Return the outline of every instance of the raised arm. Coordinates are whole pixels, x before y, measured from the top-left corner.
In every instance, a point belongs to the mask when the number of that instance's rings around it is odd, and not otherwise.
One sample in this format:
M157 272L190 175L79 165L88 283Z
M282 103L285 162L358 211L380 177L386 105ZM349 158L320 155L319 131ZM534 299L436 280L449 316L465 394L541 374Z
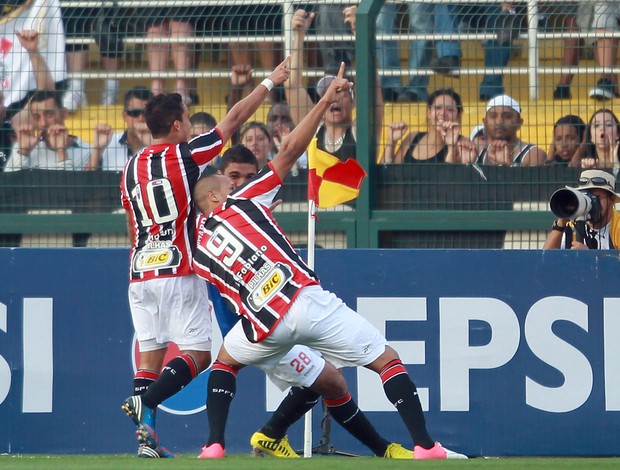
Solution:
M291 57L287 57L282 63L278 65L270 75L245 98L241 100L232 107L228 113L217 126L220 131L225 142L229 140L236 130L240 128L247 119L254 114L273 87L280 85L286 81L289 77L290 73L288 66Z
M285 88L286 98L289 106L292 119L295 124L299 124L305 115L312 109L313 103L304 86L302 73L304 66L304 42L306 33L315 16L314 13L309 13L302 9L295 11L291 24L293 35L293 42L291 54L291 75L289 80L285 84Z
M377 145L379 145L381 140L384 115L384 105L381 85L378 72L375 77L375 128ZM356 36L356 21L357 5L353 5L345 8L343 11L344 18L344 22L350 25L353 35Z
M22 47L28 52L35 78L36 88L39 90L52 90L56 87L54 81L48 66L44 58L40 53L38 47L38 39L39 33L34 30L23 30L19 31L14 31Z
M303 153L310 143L327 109L340 98L342 93L348 93L353 84L344 78L344 74L345 66L342 62L337 78L333 80L321 99L307 114L282 143L282 147L272 162L272 166L279 176L283 179L293 166L296 161Z

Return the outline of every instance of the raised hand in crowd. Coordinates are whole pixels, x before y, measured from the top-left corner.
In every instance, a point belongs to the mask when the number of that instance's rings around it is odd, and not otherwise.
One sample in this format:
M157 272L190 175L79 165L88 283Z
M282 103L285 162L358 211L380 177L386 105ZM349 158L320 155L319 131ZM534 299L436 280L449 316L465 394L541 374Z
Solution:
M15 128L19 153L23 155L28 155L40 141L41 133L37 131L32 124L27 123L23 123L16 126Z
M62 124L53 124L47 128L46 133L46 140L50 148L59 152L59 161L65 160L61 155L61 151L65 150L69 145L69 135L68 130L66 126Z
M107 124L97 124L94 129L94 139L93 144L95 149L100 150L105 149L109 144L111 140L113 133L113 129L111 125Z
M495 140L488 145L487 149L487 158L486 162L489 164L494 165L510 166L512 163L511 152L510 147L506 141L502 140Z
M292 30L298 32L306 33L315 17L315 13L306 11L302 9L297 9L294 14L291 23Z
M357 34L356 33L356 20L357 6L348 6L350 7L346 7L343 11L344 19L344 23L350 25L353 35Z
M34 52L38 52L38 43L39 35L38 31L32 30L22 30L18 31L14 31L22 47L29 53Z
M253 71L251 65L247 64L243 64L239 65L234 65L231 70L230 83L230 88L227 100L228 109L231 109L236 103L242 99L244 90L246 87L251 85L253 81L252 73Z

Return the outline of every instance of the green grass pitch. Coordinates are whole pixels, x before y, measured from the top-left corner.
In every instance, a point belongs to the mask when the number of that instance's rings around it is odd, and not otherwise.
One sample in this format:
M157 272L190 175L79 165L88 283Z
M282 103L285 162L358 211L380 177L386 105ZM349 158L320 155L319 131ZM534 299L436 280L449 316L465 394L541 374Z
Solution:
M230 455L221 460L212 460L208 462L196 459L196 455L186 454L181 455L176 459L140 459L133 455L123 454L117 455L0 455L0 469L60 469L64 470L81 469L105 470L122 469L161 469L180 470L191 469L236 470L277 470L284 469L307 470L364 470L418 468L465 469L533 470L576 469L620 469L620 458L478 458L465 461L430 461L414 462L365 457L318 456L309 459L294 459L257 458L246 455Z

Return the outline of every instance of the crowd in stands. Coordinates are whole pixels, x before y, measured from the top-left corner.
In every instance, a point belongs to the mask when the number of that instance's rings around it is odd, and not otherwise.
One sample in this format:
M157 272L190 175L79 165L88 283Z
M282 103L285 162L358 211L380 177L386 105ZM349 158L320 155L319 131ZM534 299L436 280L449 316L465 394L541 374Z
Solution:
M189 107L199 102L196 80L188 73L196 69L196 51L193 41L198 24L208 16L221 18L221 25L246 36L281 31L281 6L150 8L60 8L58 0L14 0L3 9L1 68L3 76L0 106L0 166L5 172L31 168L97 171L121 171L127 158L152 142L144 121L144 108L150 97L165 92L165 80L156 74L167 70L169 59L179 74L172 91L179 93ZM619 168L619 122L611 107L603 104L587 121L571 113L548 125L553 127L553 141L545 144L524 142L519 135L524 122L521 104L505 91L503 75L494 72L482 75L478 96L486 105L485 112L471 133L463 130L463 100L452 87L428 91L429 75L410 74L404 86L400 76L387 74L377 78L375 123L381 164L442 163L511 166L563 165L586 168ZM320 41L319 50L326 75L308 87L303 73L313 52L308 49L307 34L312 27L318 34L355 34L356 6L319 4L313 9L297 9L292 18L291 76L282 90L274 89L267 100L272 104L265 122L249 121L232 140L250 149L262 167L272 158L285 138L327 88L340 61L350 66L355 59L353 42ZM515 40L522 31L523 12L514 4L461 5L412 2L402 11L397 3L384 4L377 19L377 34L395 34L403 30L396 24L404 12L408 17L407 34L453 34L471 30L492 33L494 38L483 40L484 68L505 68L512 56ZM74 39L93 37L99 47L102 65L107 73L119 70L124 48L123 38L142 30L146 38L146 60L153 75L149 83L132 88L122 96L124 129L114 129L110 123L97 123L88 143L72 135L66 124L67 113L86 105L84 79L73 78L87 69L88 45ZM601 33L596 43L595 57L601 74L588 96L601 101L618 97L616 75L610 71L617 65L618 39L604 36L606 31L617 31L620 9L618 2L576 2L573 9L551 11L565 31L595 30ZM351 93L328 111L312 145L344 159L356 157L356 150L355 93ZM437 73L458 79L463 45L455 39L408 41L408 65L411 70L430 69ZM229 109L253 87L254 57L247 43L231 41L229 47L232 62L227 102ZM384 122L384 102L426 103L426 129L416 128L406 121ZM392 40L379 42L376 59L380 69L390 71L402 68L398 42ZM256 43L260 66L270 70L283 56L276 44ZM118 79L105 79L100 103L114 106L120 98ZM562 65L572 66L578 63L579 38L564 39ZM214 117L200 110L191 117L195 136L216 126ZM553 99L570 99L572 75L562 74ZM297 164L307 166L306 157Z

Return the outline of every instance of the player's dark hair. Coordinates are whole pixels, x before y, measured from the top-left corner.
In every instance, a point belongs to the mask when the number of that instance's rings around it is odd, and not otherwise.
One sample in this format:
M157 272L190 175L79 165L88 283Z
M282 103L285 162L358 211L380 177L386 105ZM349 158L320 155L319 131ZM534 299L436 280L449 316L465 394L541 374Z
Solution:
M197 112L190 117L190 122L192 125L199 124L203 124L208 127L212 128L216 127L217 123L215 117L210 114L206 112Z
M124 108L127 109L130 101L133 98L138 99L143 101L147 101L153 98L154 95L152 94L151 90L145 87L141 86L135 86L128 91L124 96Z
M182 121L183 109L183 105L182 96L177 93L171 93L167 94L162 94L155 96L149 100L145 108L145 121L154 138L159 138L167 136L170 132L175 121Z
M52 99L55 105L59 109L64 109L62 102L62 92L55 90L37 90L31 97L29 103L39 103L47 100Z
M254 154L248 148L241 144L237 144L229 148L223 155L220 164L219 168L222 173L224 173L225 169L232 163L250 164L256 167L258 172L258 161Z

